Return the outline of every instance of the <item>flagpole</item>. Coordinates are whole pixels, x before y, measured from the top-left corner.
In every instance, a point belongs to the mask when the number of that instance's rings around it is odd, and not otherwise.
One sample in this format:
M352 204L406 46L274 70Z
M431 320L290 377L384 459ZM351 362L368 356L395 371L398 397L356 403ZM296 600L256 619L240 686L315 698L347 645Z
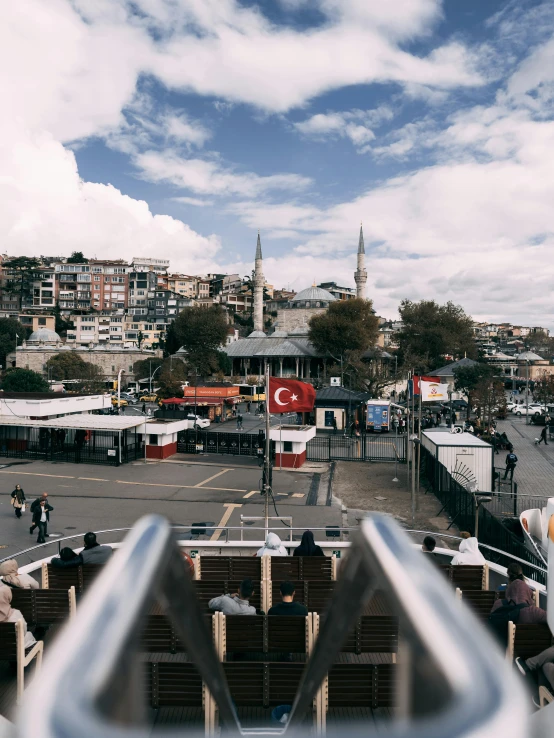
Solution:
M270 392L269 381L269 360L266 366L266 375L265 379L266 389L265 418L266 439L265 460L265 483L264 487L265 497L265 533L266 541L269 531L269 509L270 481L270 471L271 467L270 452L271 447L270 436L270 426L269 403Z

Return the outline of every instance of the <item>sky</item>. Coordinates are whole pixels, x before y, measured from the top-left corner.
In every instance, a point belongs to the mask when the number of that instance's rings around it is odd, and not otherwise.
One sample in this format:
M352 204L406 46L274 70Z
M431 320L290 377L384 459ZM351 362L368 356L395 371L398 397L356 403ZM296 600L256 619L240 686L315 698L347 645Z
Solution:
M75 249L95 258L170 258L172 270L195 274L211 272L248 274L252 269L258 228L261 234L266 279L277 288L301 289L321 280L352 287L359 228L363 222L366 248L367 292L378 314L394 320L401 299L455 301L476 319L553 327L551 290L554 274L554 2L532 0L163 0L21 0L3 5L0 33L0 251L9 255L68 255Z

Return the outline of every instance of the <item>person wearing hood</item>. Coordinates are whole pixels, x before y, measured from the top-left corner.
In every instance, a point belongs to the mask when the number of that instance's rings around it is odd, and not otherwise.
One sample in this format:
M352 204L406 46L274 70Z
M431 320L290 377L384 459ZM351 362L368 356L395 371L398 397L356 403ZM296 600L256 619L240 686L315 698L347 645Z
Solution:
M67 568L73 568L83 564L83 559L81 555L76 553L69 547L64 547L60 552L59 557L53 557L50 562L53 567L58 569Z
M281 540L277 534L270 532L268 535L264 546L258 550L256 556L260 557L265 555L274 556L288 556L287 549L282 544Z
M505 596L504 601L510 603L523 606L519 613L518 623L522 624L541 623L547 623L547 615L546 611L535 605L535 601L533 589L525 582L523 572L521 566L514 562L507 569L509 583L505 591ZM503 606L503 600L497 599L492 608L491 613Z
M27 624L22 614L19 610L11 608L12 594L12 589L4 584L0 584L0 622L7 622L14 623L20 620L23 622L25 638L24 639L24 645L25 649L31 648L36 642L36 640L31 632L28 632L27 628Z
M452 565L483 565L487 562L479 550L477 538L471 536L467 533L463 533L461 534L464 539L460 544L458 553L453 558L451 562Z
M315 544L313 533L308 530L303 533L300 545L294 550L293 556L324 556L323 550L319 546Z
M249 605L249 599L252 595L254 590L253 582L249 579L246 579L241 582L238 593L234 594L224 594L210 600L208 605L210 610L219 611L226 615L256 615L256 608Z
M30 575L23 573L18 573L18 567L16 559L11 559L0 564L0 575L5 585L12 588L33 589L39 589L39 583Z

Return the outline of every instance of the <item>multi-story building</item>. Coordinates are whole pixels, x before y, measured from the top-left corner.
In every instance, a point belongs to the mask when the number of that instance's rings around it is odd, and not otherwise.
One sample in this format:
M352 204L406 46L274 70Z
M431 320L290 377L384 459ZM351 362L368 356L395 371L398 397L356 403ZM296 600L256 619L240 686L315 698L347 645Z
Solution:
M198 294L198 286L199 278L195 276L191 276L182 274L158 274L157 287L169 290L182 296L192 299L196 298Z
M128 314L135 317L141 316L145 318L148 314L153 305L159 274L153 269L142 267L136 264L128 274Z
M111 310L100 311L93 314L71 316L75 327L67 332L67 344L88 345L124 344L124 313L123 308L115 311Z
M334 295L338 300L345 300L352 299L356 297L356 289L354 288L342 287L337 285L336 282L327 282L325 283L320 283L318 286Z
M62 312L69 312L73 310L101 310L124 309L127 305L128 265L122 260L112 261L90 260L89 264L56 264L55 268L59 306Z
M142 340L139 347L144 349L153 348L157 348L161 339L163 339L164 334L164 330L154 323L141 317L131 316L125 316L124 327L124 346L139 346L139 333Z
M149 320L154 324L156 332L166 330L170 323L172 323L178 315L185 307L189 307L193 305L193 301L169 290L157 289L155 292L154 304L150 310L148 316Z

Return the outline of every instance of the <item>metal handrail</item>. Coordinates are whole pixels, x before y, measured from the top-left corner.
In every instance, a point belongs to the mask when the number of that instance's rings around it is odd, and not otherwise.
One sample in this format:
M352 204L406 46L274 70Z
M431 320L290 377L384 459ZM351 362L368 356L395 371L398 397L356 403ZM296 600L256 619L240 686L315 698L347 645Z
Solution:
M382 586L398 608L402 645L397 670L397 701L403 717L386 727L390 738L442 738L446 735L469 738L486 735L526 735L526 696L512 672L506 669L502 654L475 616L456 601L447 582L425 556L414 557L409 539L390 517L376 514L363 521L351 547L314 648L304 670L287 724L282 730L271 728L245 729L240 725L224 674L189 577L167 521L157 516L148 516L136 524L120 552L110 560L85 598L85 604L46 657L41 677L34 680L25 697L16 722L21 738L71 738L82 735L109 738L145 738L151 734L150 727L138 724L143 697L136 653L139 647L142 618L154 600L161 604L217 705L223 726L229 734L278 736L294 730L308 736L301 724L370 593ZM169 731L165 735L174 738L183 732ZM349 727L340 726L341 737Z

